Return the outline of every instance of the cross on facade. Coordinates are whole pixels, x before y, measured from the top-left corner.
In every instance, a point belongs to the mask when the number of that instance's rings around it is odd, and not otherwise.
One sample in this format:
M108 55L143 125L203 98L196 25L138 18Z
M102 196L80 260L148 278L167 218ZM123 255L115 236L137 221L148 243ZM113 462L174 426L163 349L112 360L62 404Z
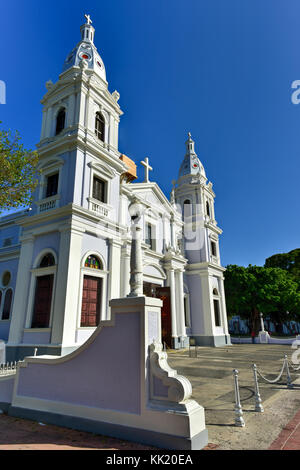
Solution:
M87 21L87 24L92 24L92 19L91 21L90 15L85 14L85 17Z
M148 183L149 181L149 171L153 171L153 169L149 164L149 159L150 158L146 157L144 162L143 160L141 163L145 168L145 177L144 182Z

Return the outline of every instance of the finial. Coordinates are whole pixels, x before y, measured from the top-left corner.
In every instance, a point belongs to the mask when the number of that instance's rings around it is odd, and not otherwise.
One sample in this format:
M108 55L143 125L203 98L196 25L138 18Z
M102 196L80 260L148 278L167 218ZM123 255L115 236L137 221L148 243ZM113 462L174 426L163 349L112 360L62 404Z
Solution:
M87 21L87 24L92 24L92 21L90 15L84 14L86 15L84 15Z
M188 136L191 140L191 132L188 132Z

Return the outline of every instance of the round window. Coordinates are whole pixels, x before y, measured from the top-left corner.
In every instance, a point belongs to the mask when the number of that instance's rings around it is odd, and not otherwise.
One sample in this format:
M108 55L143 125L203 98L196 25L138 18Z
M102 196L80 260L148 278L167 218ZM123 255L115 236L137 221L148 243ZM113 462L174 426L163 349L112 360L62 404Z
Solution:
M9 271L8 271L4 272L4 273L2 277L2 284L4 287L8 286L11 280L11 275Z

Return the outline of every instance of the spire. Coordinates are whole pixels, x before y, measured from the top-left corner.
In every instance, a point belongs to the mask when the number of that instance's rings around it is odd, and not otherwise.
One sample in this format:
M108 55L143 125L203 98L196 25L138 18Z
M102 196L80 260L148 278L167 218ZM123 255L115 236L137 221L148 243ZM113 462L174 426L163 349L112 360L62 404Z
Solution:
M195 147L195 143L192 139L190 131L188 134L188 140L186 142L186 156L192 155L196 155L194 147Z
M81 37L83 41L94 43L94 37L95 29L92 25L92 21L90 15L85 14L86 22L86 23L82 25L80 29L81 33Z

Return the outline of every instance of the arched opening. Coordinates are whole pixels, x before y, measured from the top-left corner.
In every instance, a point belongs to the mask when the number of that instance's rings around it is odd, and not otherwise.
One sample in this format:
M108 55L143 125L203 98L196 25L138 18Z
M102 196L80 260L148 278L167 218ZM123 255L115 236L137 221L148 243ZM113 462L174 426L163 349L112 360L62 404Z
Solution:
M105 136L105 120L103 116L103 115L99 112L96 113L95 122L95 133L98 139L99 139L104 142Z
M213 290L213 294L214 298L213 299L214 309L215 325L216 327L220 327L221 325L221 320L220 305L219 292L217 288L214 288Z
M42 259L40 263L40 268L44 268L48 267L56 265L55 264L55 259L52 253L47 253Z
M11 312L12 300L12 293L13 295L12 289L8 289L5 293L3 309L2 316L2 320L9 320Z
M188 199L187 198L184 202L183 207L183 215L184 219L192 216L192 205L190 200Z
M57 115L56 122L56 135L57 135L65 128L65 124L66 112L64 108L61 108Z
M207 216L209 216L210 218L211 214L210 209L210 205L208 201L206 201L206 212Z
M36 278L36 282L34 304L32 322L31 328L49 328L52 302L52 296L54 280L54 274L47 274L43 275L42 270ZM45 270L55 265L55 259L53 253L46 253L41 260L39 267L40 268Z
M83 277L82 306L81 311L81 318L80 327L98 327L101 317L101 313L103 281L102 277L99 277L95 275L85 274ZM101 260L97 256L93 255L89 255L84 263L84 267L95 271L95 273L103 270L103 266Z
M85 262L85 267L87 267L93 269L102 270L103 268L102 264L98 257L94 256L95 255L92 255L88 256Z
M2 276L2 283L3 287L7 287L9 284L11 280L11 273L9 271L5 271Z

